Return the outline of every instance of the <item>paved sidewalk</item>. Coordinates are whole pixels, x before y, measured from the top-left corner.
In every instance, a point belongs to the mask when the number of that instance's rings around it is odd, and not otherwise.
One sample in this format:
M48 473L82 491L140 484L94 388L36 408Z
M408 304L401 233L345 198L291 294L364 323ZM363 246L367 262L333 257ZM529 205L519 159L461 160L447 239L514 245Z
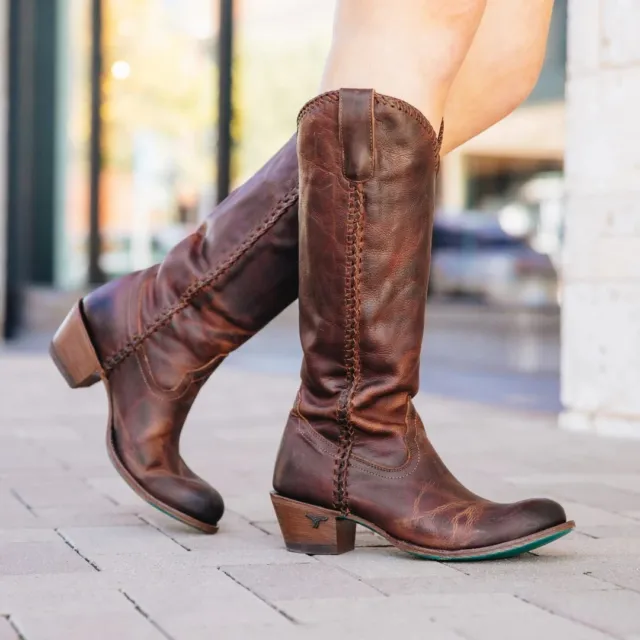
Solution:
M472 564L441 564L416 560L398 553L372 534L362 533L357 551L342 556L313 558L284 551L269 500L270 476L280 433L297 386L295 377L266 375L223 366L202 393L184 435L184 454L190 465L222 491L228 507L218 535L206 536L191 531L141 502L112 471L103 446L106 410L102 387L70 392L43 355L0 355L0 640L172 640L328 638L387 638L445 640L602 640L609 638L640 640L640 442L608 440L556 431L551 417L514 413L422 395L417 401L433 441L455 473L477 492L502 501L540 494L561 499L580 530L545 549L518 559Z

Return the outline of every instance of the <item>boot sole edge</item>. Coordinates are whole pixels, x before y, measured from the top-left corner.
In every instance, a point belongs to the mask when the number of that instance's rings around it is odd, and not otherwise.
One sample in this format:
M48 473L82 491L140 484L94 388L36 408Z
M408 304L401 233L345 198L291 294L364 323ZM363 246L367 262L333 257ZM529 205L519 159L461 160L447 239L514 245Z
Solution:
M349 522L360 525L381 536L395 547L417 558L442 562L466 562L503 559L517 556L548 544L572 532L575 528L575 521L569 521L542 530L517 539L485 547L452 551L418 546L395 538L376 525L362 518L352 515L344 516L333 510L297 501L272 492L272 500L275 506L279 504L305 512L309 511L321 514L325 517L333 518L337 521ZM306 552L313 556L313 544L304 545L301 541L288 541L285 536L285 544L290 551L299 552ZM332 554L345 552L354 548L352 546L347 549L328 551ZM316 555L323 555L323 550L315 550ZM279 514L278 519L282 520Z
M570 533L575 529L575 522L571 521L510 541L486 547L456 551L450 551L427 548L402 541L392 537L370 523L359 518L349 518L354 522L382 536L395 547L417 558L442 562L469 562L504 559L515 557L549 544Z

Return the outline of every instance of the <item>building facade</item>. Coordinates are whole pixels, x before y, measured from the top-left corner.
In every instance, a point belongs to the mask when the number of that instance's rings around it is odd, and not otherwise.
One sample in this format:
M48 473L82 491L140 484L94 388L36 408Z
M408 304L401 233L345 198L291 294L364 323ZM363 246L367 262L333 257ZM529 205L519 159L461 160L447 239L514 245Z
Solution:
M640 21L640 4L632 0L571 0L569 15L569 75L567 101L567 120L568 126L566 164L568 203L564 257L565 284L562 345L562 398L566 409L560 420L563 427L606 434L640 437L640 245L640 126L638 118L640 95L640 44L636 28Z

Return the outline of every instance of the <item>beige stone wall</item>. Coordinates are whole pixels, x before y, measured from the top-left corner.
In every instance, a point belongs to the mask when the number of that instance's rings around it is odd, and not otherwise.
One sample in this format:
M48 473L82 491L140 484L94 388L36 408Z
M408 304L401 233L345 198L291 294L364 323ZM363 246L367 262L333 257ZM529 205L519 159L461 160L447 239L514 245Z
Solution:
M562 393L566 411L560 418L563 427L614 435L640 436L640 40L637 29L640 22L640 2L636 0L571 0L569 10L569 76L567 100L567 142L566 159L568 206L564 268L565 277L562 364Z
M5 241L7 210L6 183L7 166L6 161L6 141L8 112L6 67L8 42L8 0L0 0L0 328L3 323L4 313L6 268ZM2 333L0 329L0 343L2 340Z

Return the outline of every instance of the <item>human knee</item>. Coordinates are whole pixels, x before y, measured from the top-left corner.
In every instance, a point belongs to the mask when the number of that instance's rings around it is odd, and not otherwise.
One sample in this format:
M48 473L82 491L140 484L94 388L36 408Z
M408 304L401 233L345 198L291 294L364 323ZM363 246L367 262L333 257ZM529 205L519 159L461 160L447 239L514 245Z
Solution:
M540 76L544 60L544 55L530 55L522 57L520 67L513 69L509 72L510 77L506 83L509 99L514 109L519 106L529 97L536 85Z
M486 87L495 104L499 103L502 111L507 114L514 110L526 101L538 82L544 61L544 52L527 50L512 51L495 60L493 77L489 83L493 87Z

